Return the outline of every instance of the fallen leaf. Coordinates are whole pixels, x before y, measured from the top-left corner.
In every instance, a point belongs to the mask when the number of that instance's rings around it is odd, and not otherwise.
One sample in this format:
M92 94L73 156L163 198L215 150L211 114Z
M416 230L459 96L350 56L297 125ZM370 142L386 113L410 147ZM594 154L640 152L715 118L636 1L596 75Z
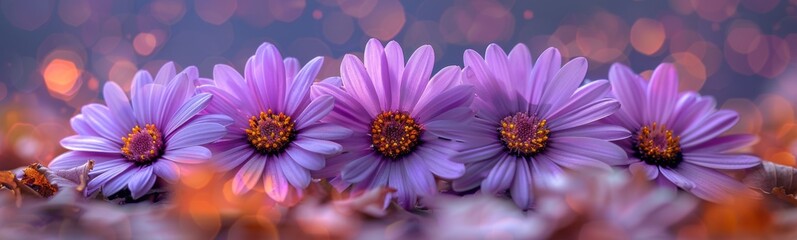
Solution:
M793 206L797 206L797 168L792 167L765 161L757 167L750 170L744 180L744 181L750 188L755 189L771 197L773 197L783 201Z

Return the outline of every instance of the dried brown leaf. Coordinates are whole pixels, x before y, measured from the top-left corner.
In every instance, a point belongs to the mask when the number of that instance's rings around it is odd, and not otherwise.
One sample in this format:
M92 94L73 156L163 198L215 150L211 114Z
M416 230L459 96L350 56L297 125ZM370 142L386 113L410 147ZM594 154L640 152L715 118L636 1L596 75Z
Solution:
M29 187L43 197L48 198L54 195L58 190L58 188L50 182L43 172L40 171L40 164L35 163L23 169L23 175L20 182Z
M765 161L760 165L750 171L744 181L749 187L759 190L764 193L772 193L778 187L784 194L793 194L797 193L797 169L792 167Z
M782 203L772 206L788 206L797 207L797 168L787 166L765 161L759 166L748 171L747 175L744 179L745 184L754 189L764 194L763 197Z

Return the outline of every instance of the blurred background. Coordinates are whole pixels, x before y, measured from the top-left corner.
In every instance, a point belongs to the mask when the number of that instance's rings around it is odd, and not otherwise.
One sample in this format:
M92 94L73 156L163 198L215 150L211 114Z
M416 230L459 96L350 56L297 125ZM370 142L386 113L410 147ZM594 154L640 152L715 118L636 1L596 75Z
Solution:
M766 160L795 166L797 127L795 108L797 98L797 0L684 0L646 1L614 0L578 1L446 0L405 1L391 0L161 0L146 1L62 0L0 0L0 127L0 170L37 162L46 163L65 150L57 144L60 139L73 133L68 123L84 104L101 101L101 85L110 80L128 88L133 76L140 69L155 72L164 62L173 61L180 67L196 65L203 77L211 77L214 64L228 64L241 71L246 60L262 42L269 41L277 45L284 56L294 56L303 63L315 56L326 57L320 78L336 75L343 55L349 53L361 55L367 39L395 40L403 46L406 54L424 44L433 45L436 55L436 70L448 65L462 65L462 52L470 47L482 53L488 44L495 42L508 50L517 43L527 44L535 57L548 47L558 47L566 59L584 55L590 61L589 79L605 78L611 63L622 62L647 77L661 61L676 63L682 90L692 90L716 97L720 107L740 111L742 120L732 131L758 134L761 140L752 150Z

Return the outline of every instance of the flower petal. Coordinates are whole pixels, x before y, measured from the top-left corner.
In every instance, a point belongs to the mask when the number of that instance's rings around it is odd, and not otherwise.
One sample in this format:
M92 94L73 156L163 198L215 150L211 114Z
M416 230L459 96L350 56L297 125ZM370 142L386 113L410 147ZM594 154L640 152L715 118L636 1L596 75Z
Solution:
M87 118L82 114L78 114L70 119L70 124L73 130L79 135L86 135L95 136L99 135L91 126L91 124Z
M495 194L501 191L509 189L513 180L515 176L514 175L516 171L516 165L519 160L513 156L509 155L505 155L503 158L498 160L499 161L496 166L492 168L487 176L483 181L481 187L482 192L491 194Z
M471 163L481 161L491 161L496 159L498 155L505 152L505 148L497 142L481 146L475 146L467 148L452 158L452 160L457 162L464 163Z
M180 169L178 165L171 161L162 159L152 164L154 174L168 182L173 183L179 180L180 174Z
M349 54L345 55L340 67L340 72L346 92L353 96L360 101L369 104L362 104L368 114L374 116L378 114L379 112L378 106L379 100L377 93L370 77L367 73L363 64L356 56ZM392 90L383 90L387 92Z
M509 73L510 78L508 80L512 86L517 88L521 94L526 100L530 99L530 92L532 85L531 78L532 60L529 49L524 44L520 43L515 45L508 55ZM529 90L529 95L525 95L527 90Z
M125 130L134 128L135 122L135 117L133 114L132 106L127 96L120 86L114 82L109 81L104 85L103 92L103 96L112 116L115 116L115 119L121 127Z
M684 161L700 166L716 169L721 169L732 170L752 168L761 164L761 160L757 157L749 155L733 154L702 153L687 152L683 154Z
M183 148L200 145L208 144L221 138L227 133L226 129L223 125L215 123L191 123L193 124L188 124L178 129L171 135L166 138L166 147L167 151L170 150Z
M326 95L312 100L308 106L299 115L296 119L296 129L303 129L308 126L317 123L321 119L328 115L331 110L332 112L334 105L334 97Z
M715 112L716 106L716 100L710 96L701 96L697 93L691 92L682 94L679 99L671 122L668 126L673 132L680 133L685 133L685 131L695 125L701 125L706 116Z
M396 189L395 196L397 196L397 203L401 206L406 209L410 208L414 206L416 201L416 195L412 188L407 181L404 171L406 162L402 161L393 161L388 163L385 173L380 174L388 174L387 186Z
M232 184L233 192L237 195L241 195L246 193L256 186L258 181L264 173L267 162L272 161L274 159L269 159L265 156L255 156L248 161L239 169L234 178Z
M296 163L307 169L312 170L320 170L324 168L325 164L325 158L323 155L308 151L298 147L290 147L286 150L286 154L290 156Z
M465 85L459 85L441 93L429 101L428 104L422 105L418 105L411 111L411 115L416 118L416 120L423 123L455 108L471 106L470 105L473 99L473 93L474 89L473 86Z
M642 110L647 111L645 115L647 118L645 122L650 123L654 122L663 123L667 123L676 105L678 94L678 76L675 68L672 64L664 63L658 66L654 71L651 77L650 84L647 90L647 106Z
M522 209L528 209L531 204L533 196L532 187L532 182L531 169L527 161L518 161L518 165L515 170L514 178L510 189L510 193L515 204Z
M614 99L609 98L605 98L577 108L561 117L550 119L550 130L554 131L554 132L595 122L613 114L620 108L620 103Z
M461 84L462 83L461 76L461 69L457 66L448 66L437 72L431 79L424 90L416 104L416 108L419 106L424 106L435 97L441 93Z
M327 84L321 83L314 86L317 92L320 94L317 98L323 97L325 95L331 96L335 99L333 111L330 112L326 117L326 121L336 123L341 125L346 124L350 124L354 126L368 126L371 120L369 115L363 113L367 112L363 106L364 103L345 92L341 88Z
M100 136L104 138L117 143L121 143L121 137L127 135L132 128L125 128L119 120L113 114L110 109L105 106L98 104L89 104L82 107L81 110L82 114L88 121L89 126Z
M269 197L273 199L278 202L283 202L285 199L289 191L289 187L286 179L282 171L278 167L275 161L268 161L265 174L263 176L263 182L264 188Z
M560 165L565 164L572 166L580 165L597 167L603 169L609 167L594 163L592 160L596 160L611 165L624 165L628 163L628 157L626 152L618 146L610 142L603 140L587 137L554 137L549 140L548 151L545 151L545 154L556 154L556 157L552 156L555 162ZM567 163L561 162L566 161Z
M505 83L511 83L512 81L510 74L509 64L507 55L501 47L493 43L489 44L486 50L484 58L486 63L492 71L493 75L495 76L497 81L501 81Z
M653 180L657 178L659 175L659 171L657 166L648 165L647 163L643 162L639 161L641 162L636 162L629 165L629 170L630 170L632 174L644 174L646 180Z
M617 63L611 66L609 73L609 80L611 83L613 95L621 104L621 109L615 115L624 122L623 126L627 128L637 127L642 124L643 107L646 106L646 94L645 96L646 83L642 78L634 73L631 69L624 65Z
M555 161L548 156L544 154L538 154L532 158L529 162L532 168L533 181L537 186L545 188L555 188L555 186L561 185L561 181L565 175L564 170L555 163Z
M358 183L365 180L369 177L373 175L373 172L377 169L378 163L382 158L372 153L361 156L361 157L353 159L342 169L341 174L342 178L346 181L350 183Z
M731 135L720 136L712 139L700 144L684 148L685 152L695 152L718 153L723 153L740 149L746 147L750 146L755 143L758 139L755 135L747 134L735 134Z
M177 73L173 62L169 62L165 63L159 70L156 74L154 81L154 83L161 84L159 85L164 85L174 78Z
M465 168L463 164L451 161L449 156L446 155L433 149L418 147L416 151L419 162L423 164L427 169L440 178L452 180L462 176L465 172Z
M528 98L530 104L537 105L541 103L546 85L553 80L557 73L560 70L562 57L558 49L552 47L545 50L538 58L531 72L531 76L528 81L531 83L531 87L525 89L523 95Z
M730 110L720 110L702 119L701 124L696 124L686 130L682 136L681 141L683 147L686 148L708 141L723 133L734 126L739 120L738 113Z
M578 109L582 108L583 106L591 104L605 97L610 90L610 85L608 81L604 80L596 80L579 87L573 95L562 108L557 109L545 118L550 119L554 119L574 113Z
M104 138L99 137L89 136L73 135L62 139L60 143L64 148L75 151L97 152L108 153L121 153L121 147L119 143L115 143L108 140Z
M310 172L305 168L301 166L293 159L288 155L282 155L283 158L275 159L273 160L277 161L277 165L281 170L283 172L286 179L292 186L298 189L304 189L310 184L311 180Z
M424 168L424 164L420 161L422 161L417 154L413 153L407 158L403 160L405 162L403 171L404 179L408 186L415 195L424 196L428 196L434 194L437 189L433 174Z
M153 79L150 73L145 70L139 70L134 76L131 85L130 93L131 93L130 97L137 96L138 96L138 92L142 90L144 86L153 83Z
M90 194L102 188L112 179L116 177L126 170L132 166L132 164L112 164L113 168L108 168L108 170L103 172L96 176L91 178L87 186L87 192Z
M454 180L453 181L451 186L454 191L462 192L470 190L478 187L490 171L496 164L497 161L481 161L470 164L466 164L466 170L464 174L460 177Z
M318 123L308 126L304 129L298 129L302 132L300 134L305 137L327 140L334 140L347 138L351 136L353 132L349 129L335 124L327 123Z
M566 129L560 130L556 132L556 136L561 137L588 137L600 139L602 140L613 141L625 139L631 136L631 133L625 128L619 126L604 124L588 124Z
M222 64L218 64L214 66L213 73L213 78L215 83L218 88L222 89L227 92L242 94L248 93L248 90L246 90L246 83L242 75L239 73L232 67L228 65Z
M190 164L196 164L201 163L211 158L211 154L210 150L204 147L200 146L191 146L183 148L175 149L167 149L167 150L162 157L175 162Z
M163 113L164 121L175 120L172 118L183 116L175 116L177 113L179 108L184 108L187 100L195 94L196 88L194 84L197 79L191 79L186 71L189 71L189 68L185 71L180 73L171 81L166 86L162 100L163 102ZM194 66L194 70L196 70Z
M234 141L220 142L216 143L210 146L212 150L213 154L213 158L217 165L221 171L229 171L239 166L246 160L250 159L254 152L252 149L251 145L236 141L232 140Z
M134 176L137 171L136 169L132 168L132 165L128 165L124 167L118 167L122 172L115 173L114 176L111 176L112 178L106 181L101 187L102 194L105 196L111 196L126 187L130 181L130 179Z
M754 194L745 185L726 175L715 170L710 169L694 165L684 162L678 166L678 170L683 176L694 180L694 182L698 182L695 187L690 190L694 195L703 199L715 202L719 202L739 197L739 194L750 195Z
M307 99L310 88L317 75L320 70L323 63L323 57L316 57L309 62L300 70L291 84L286 96L284 106L285 104L285 114L292 115L296 112L302 103Z
M130 174L133 174L129 180L128 185L129 190L130 188L131 195L133 199L137 199L145 195L148 191L152 189L156 180L156 177L153 173L153 169L150 165L146 167L141 167L135 172Z
M565 64L556 74L552 80L546 84L545 89L542 93L541 104L542 110L540 113L543 115L548 115L551 111L555 111L569 101L573 94L583 81L586 74L587 66L587 60L582 57L578 57Z
M132 105L134 114L139 125L150 124L155 124L158 126L164 126L160 123L162 112L161 105L162 101L162 97L164 90L164 86L157 84L149 84L143 86L136 94L131 96Z
M68 169L79 166L86 163L86 161L90 160L94 160L96 162L104 162L114 160L122 158L117 151L117 153L104 154L93 152L72 151L68 151L54 158L48 165L49 168L59 170Z
M401 87L399 88L400 96L400 104L399 109L404 110L414 109L413 108L419 99L430 79L433 68L434 60L434 51L430 45L424 45L420 47L411 55L403 72L401 80Z
M385 53L384 48L379 40L372 38L367 42L363 58L363 62L367 72L373 82L375 91L379 93L377 96L382 109L390 109L394 95L398 95L398 92L394 93L388 89L396 89L400 86L398 84L400 80L398 75L392 76L390 73L390 67ZM403 59L402 59L400 64L404 64Z
M269 43L263 43L258 48L255 55L250 63L247 63L245 70L245 75L249 88L254 94L252 101L263 103L262 109L271 109L283 111L283 100L285 96L286 85L285 68L283 64L283 59L278 50L275 46Z
M680 173L672 169L664 168L660 167L659 170L661 174L677 186L688 191L692 190L696 185L696 183L692 180L686 177Z
M395 94L392 90L401 86L401 80L402 74L405 68L405 60L403 51L399 44L394 41L389 41L384 48L384 61L381 71L389 77L389 79L383 79L383 81L389 80L390 84L390 88L385 84L382 85L382 92L391 92L390 96L389 107L388 109L398 109L400 102L400 95L396 90Z
M298 138L292 142L297 146L309 151L321 154L330 155L339 153L342 151L342 147L340 144L330 141L317 139L307 138Z
M165 128L165 132L164 133L168 136L201 111L205 109L210 102L212 95L206 93L202 93L196 95L192 97L186 102L179 107L174 114L174 116L169 120Z

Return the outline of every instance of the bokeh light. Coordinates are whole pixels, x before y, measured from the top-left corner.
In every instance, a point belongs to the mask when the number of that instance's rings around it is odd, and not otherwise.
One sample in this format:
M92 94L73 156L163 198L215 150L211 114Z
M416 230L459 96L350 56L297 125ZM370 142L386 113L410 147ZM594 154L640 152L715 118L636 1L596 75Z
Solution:
M663 25L659 22L655 20L646 18L640 18L632 25L630 35L631 39L630 40L633 47L638 51L646 55L652 55L660 50L665 40L665 34Z
M659 62L671 62L677 67L681 91L695 91L715 97L718 107L739 112L740 120L730 133L754 133L760 140L748 150L768 161L797 167L797 22L797 0L561 1L473 0L422 0L416 1L382 0L158 0L132 1L70 0L2 0L0 6L0 103L0 166L11 168L35 162L46 163L65 150L58 143L60 139L73 133L68 122L87 103L103 103L102 90L106 82L116 82L128 92L134 75L141 70L156 72L166 62L173 60L179 71L190 66L197 66L201 77L210 78L215 64L228 64L240 72L258 45L266 41L274 43L285 57L295 57L303 64L317 56L325 58L317 80L340 75L339 70L344 54L362 57L364 44L370 38L400 42L407 56L417 47L430 44L435 50L435 71L449 65L463 66L462 53L469 48L483 53L487 44L495 43L508 50L518 43L526 43L535 58L548 47L560 48L563 60L584 56L589 62L588 80L606 78L611 64L621 62L648 79ZM293 216L268 201L262 188L246 199L232 194L230 181L224 181L204 167L187 170L174 191L181 207L171 214L179 215L182 221L174 223L180 229L198 229L196 238L274 238L285 236L276 229ZM712 231L735 224L689 225L680 230L678 237L712 236ZM293 231L309 231L314 236L334 238L333 231L323 226L297 224ZM377 233L379 237L398 235L414 223L401 222ZM703 214L706 219L739 218L726 209L713 208Z
M42 73L47 87L52 93L63 96L70 96L74 92L76 85L79 87L78 80L82 71L76 67L74 62L67 60L56 58L48 63L43 70Z

